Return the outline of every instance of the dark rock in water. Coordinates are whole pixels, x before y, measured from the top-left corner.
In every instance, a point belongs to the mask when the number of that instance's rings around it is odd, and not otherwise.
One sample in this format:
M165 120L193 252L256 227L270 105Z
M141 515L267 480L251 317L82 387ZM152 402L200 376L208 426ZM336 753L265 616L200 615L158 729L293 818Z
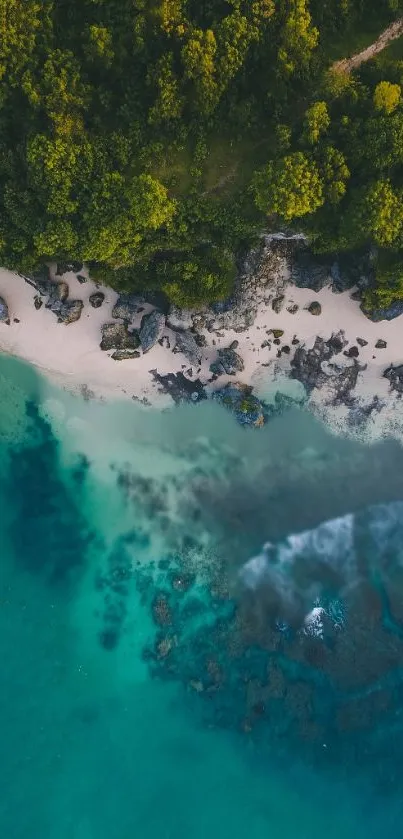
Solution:
M386 369L383 374L384 377L389 379L391 385L391 389L398 393L403 394L403 364L396 367L392 366Z
M9 318L9 313L8 306L4 298L0 297L0 321L3 322L7 321Z
M114 650L118 646L119 640L119 633L115 629L109 628L99 633L99 640L100 644L105 651L110 651Z
M373 322L379 322L383 320L389 321L403 314L403 300L398 300L386 307L377 309L370 309L362 303L361 309L366 316Z
M139 358L141 354L137 350L129 349L119 349L115 350L111 357L114 360L118 361L131 359L135 358Z
M135 331L129 332L126 324L107 323L102 326L102 340L100 346L103 351L113 350L136 350L140 345L140 340L137 332Z
M155 310L149 314L143 316L141 323L140 336L141 345L144 353L148 352L161 338L165 329L166 319L165 315L157 310Z
M176 352L181 352L188 360L192 365L199 365L201 362L201 355L199 346L189 330L176 332L176 344L175 348Z
M295 314L298 312L299 308L298 304L293 304L288 307L287 308L287 312L289 312L291 314Z
M221 375L224 373L228 375L234 375L238 372L242 372L244 369L244 362L240 355L230 348L218 350L218 359L210 365L210 371L217 375Z
M185 377L183 373L160 375L157 370L151 370L154 379L161 387L162 392L170 395L174 402L178 404L182 402L198 402L207 398L203 384L198 380L191 381Z
M225 407L232 412L239 423L246 426L262 427L265 423L265 413L262 404L259 399L252 394L252 388L241 383L229 384L212 394L212 398L220 403Z
M309 313L315 316L319 316L322 312L322 308L319 302L315 301L314 301L309 305L308 309Z
M80 319L83 307L83 302L80 300L73 300L61 304L59 308L56 311L53 307L49 307L58 315L58 321L68 325Z
M323 362L330 362L339 351L334 349L335 339L343 340L338 334L325 342L323 338L317 337L313 347L309 349L302 345L298 347L291 362L291 376L301 382L309 393L315 388L320 388L326 385L334 391L334 401L346 401L357 382L358 374L361 368L355 359L352 365L347 366L334 363L325 371L323 367Z
M57 268L56 273L58 276L62 275L67 272L79 273L83 268L83 263L78 261L73 261L69 262L63 262L57 263Z
M90 295L89 300L90 303L93 308L97 308L101 307L103 302L104 302L105 296L106 295L102 292L98 291Z
M359 350L357 346L353 346L343 352L346 357L353 358L357 358L359 355Z
M272 300L272 308L276 313L280 313L283 307L285 298L284 295L281 295Z
M331 283L330 264L320 259L316 256L307 248L302 248L296 251L294 257L291 269L291 278L297 287L311 289L317 292Z
M387 342L381 339L380 339L376 342L375 347L377 349L383 349L387 348Z
M112 317L128 321L132 321L135 316L138 312L144 299L141 296L133 294L121 294L119 297L112 311Z
M356 340L359 345L359 346L364 347L368 345L368 341L362 338L358 337L357 336Z
M160 626L170 626L173 621L172 615L172 611L166 596L162 594L158 594L155 598L152 604L152 610L153 618L156 624Z

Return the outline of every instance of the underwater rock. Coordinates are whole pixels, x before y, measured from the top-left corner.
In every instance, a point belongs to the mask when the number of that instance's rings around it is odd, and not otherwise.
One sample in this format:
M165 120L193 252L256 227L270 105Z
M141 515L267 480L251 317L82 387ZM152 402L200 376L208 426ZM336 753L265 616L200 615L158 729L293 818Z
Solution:
M0 321L3 322L7 321L9 318L9 311L8 306L6 302L3 297L0 297Z
M207 398L203 384L199 379L193 381L186 378L181 372L164 375L159 374L157 370L151 370L154 379L161 387L162 392L170 395L175 403L188 402L198 402Z
M140 345L140 341L137 331L128 332L127 324L107 323L101 327L102 337L100 346L102 350L107 351L112 349L115 350L136 350Z
M161 339L165 329L166 320L165 315L157 310L155 310L150 313L143 316L139 333L143 353L147 352Z
M106 295L102 292L98 291L90 295L89 300L90 303L93 308L97 308L101 307L103 302L104 302L105 296Z
M154 599L152 605L152 611L154 622L159 626L168 626L172 625L172 611L167 598L165 595L160 593Z
M187 358L190 363L196 366L201 363L201 356L200 349L194 337L190 331L178 331L176 334L176 340L175 351L180 352Z
M262 404L259 399L252 394L253 389L249 386L236 382L216 391L212 394L212 398L220 403L225 407L232 412L239 423L246 426L261 427L265 424L265 415Z
M234 375L238 372L242 372L244 369L244 364L243 360L239 354L234 351L236 350L229 348L228 348L218 350L217 360L210 365L210 371L217 375L221 375L224 373L228 375Z

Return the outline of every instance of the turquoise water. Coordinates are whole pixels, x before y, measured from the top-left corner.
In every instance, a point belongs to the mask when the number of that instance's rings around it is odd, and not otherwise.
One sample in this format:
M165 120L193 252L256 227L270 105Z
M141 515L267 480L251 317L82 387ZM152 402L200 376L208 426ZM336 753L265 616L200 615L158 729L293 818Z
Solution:
M60 392L29 368L5 358L0 366L0 498L1 520L0 633L1 666L0 725L2 752L0 775L0 833L9 839L163 839L240 838L303 839L312 835L375 838L402 834L402 636L400 607L401 575L391 547L393 572L381 583L387 611L376 581L365 572L365 596L343 592L343 628L328 643L272 621L261 604L245 604L239 586L239 567L269 539L274 543L339 516L403 498L403 451L393 440L371 448L335 438L305 413L290 410L259 432L241 430L220 406L203 404L161 414L129 404L101 405Z

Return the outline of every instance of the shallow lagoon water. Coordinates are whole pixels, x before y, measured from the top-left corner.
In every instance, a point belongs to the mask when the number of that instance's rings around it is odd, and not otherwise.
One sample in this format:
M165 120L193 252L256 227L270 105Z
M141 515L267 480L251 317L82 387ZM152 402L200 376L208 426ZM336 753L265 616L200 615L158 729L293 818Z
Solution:
M220 649L222 679L216 675L208 685L201 663L204 642L218 625L221 638L231 633L237 607L238 568L268 540L279 540L330 519L380 503L403 499L403 451L394 440L370 447L335 438L307 414L295 410L275 419L263 431L245 431L219 406L202 404L161 413L126 403L102 405L60 392L28 367L8 358L0 361L0 487L2 548L0 587L0 727L2 747L0 778L0 828L2 835L18 839L155 839L264 837L299 839L314 835L377 838L392 832L399 836L403 822L400 693L395 687L390 717L371 715L371 731L357 739L354 727L342 736L354 740L354 747L339 750L330 736L310 743L296 735L293 717L300 712L290 702L293 674L277 700L253 703L249 716L242 705L252 683L256 688L255 659L260 653L256 639L231 659ZM397 645L391 666L398 675L400 650ZM371 626L365 644L371 649Z

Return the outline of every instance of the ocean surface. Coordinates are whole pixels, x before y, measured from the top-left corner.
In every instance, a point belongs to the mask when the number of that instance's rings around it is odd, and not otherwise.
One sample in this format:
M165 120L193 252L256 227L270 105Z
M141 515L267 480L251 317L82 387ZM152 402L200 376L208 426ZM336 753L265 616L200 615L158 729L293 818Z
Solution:
M241 429L223 407L205 403L158 412L134 403L103 404L62 392L25 365L5 357L0 360L0 501L1 521L0 624L0 835L9 839L309 839L314 836L375 839L403 834L403 449L394 439L372 446L337 438L301 409L286 410L260 431Z

